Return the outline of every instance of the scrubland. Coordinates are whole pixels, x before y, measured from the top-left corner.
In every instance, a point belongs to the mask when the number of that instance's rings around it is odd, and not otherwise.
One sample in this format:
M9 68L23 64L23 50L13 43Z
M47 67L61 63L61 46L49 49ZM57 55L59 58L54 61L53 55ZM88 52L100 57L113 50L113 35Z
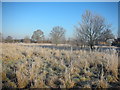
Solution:
M6 43L2 44L2 51L0 59L0 65L2 62L2 70L1 75L2 73L2 87L5 88L103 88L120 87L119 79L118 66L118 55L116 51L114 50L107 50L103 52L100 52L96 50L94 51L74 50L76 51L62 50L50 49L38 47L30 47L18 44L4 44Z

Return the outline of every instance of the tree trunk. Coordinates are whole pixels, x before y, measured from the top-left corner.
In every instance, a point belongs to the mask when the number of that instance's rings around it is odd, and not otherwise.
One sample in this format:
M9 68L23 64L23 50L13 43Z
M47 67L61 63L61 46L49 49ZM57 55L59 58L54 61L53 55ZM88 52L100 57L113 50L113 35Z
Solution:
M93 45L90 45L90 49L93 50Z

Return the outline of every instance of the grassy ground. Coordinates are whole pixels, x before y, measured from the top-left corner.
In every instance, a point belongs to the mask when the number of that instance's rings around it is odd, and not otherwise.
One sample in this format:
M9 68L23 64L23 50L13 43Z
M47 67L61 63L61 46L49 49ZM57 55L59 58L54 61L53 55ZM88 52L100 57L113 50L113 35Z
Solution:
M16 88L66 88L105 88L116 87L120 87L119 79L118 74L118 57L116 51L112 50L113 51L107 51L107 50L103 52L93 51L94 52L78 50L80 51L73 51L59 50L51 49L36 47L27 47L20 44L3 44L2 47L2 51L1 55L0 60L2 60L2 84L3 88L9 87Z

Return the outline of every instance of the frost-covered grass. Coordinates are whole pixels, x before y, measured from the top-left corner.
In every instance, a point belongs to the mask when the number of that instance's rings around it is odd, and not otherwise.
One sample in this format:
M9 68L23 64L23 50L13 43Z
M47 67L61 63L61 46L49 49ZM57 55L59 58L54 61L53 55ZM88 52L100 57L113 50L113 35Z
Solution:
M2 60L2 85L4 89L6 87L11 88L9 87L16 88L59 88L57 87L64 88L76 88L74 87L81 88L103 88L116 87L120 87L120 85L118 77L118 58L117 54L115 50L101 52L95 51L81 51L83 50L75 51L59 50L51 49L36 47L30 47L24 46L20 44L3 44L2 51L0 60Z

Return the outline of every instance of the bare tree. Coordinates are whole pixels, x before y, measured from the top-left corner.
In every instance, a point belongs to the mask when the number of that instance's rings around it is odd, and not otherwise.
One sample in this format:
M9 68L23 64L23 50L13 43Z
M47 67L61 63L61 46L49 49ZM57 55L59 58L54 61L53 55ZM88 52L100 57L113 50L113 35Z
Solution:
M25 36L24 41L26 43L30 43L30 38L27 36Z
M79 27L76 27L77 36L80 38L81 38L81 40L85 41L86 44L90 46L91 49L93 49L93 47L95 44L101 37L104 32L107 32L105 30L111 27L107 27L110 26L106 24L105 21L105 20L102 16L94 14L89 11L86 11L82 16L82 21L83 22L79 23ZM105 33L106 37L107 37L107 36Z
M50 34L51 39L52 43L56 44L56 45L64 41L65 39L65 29L63 27L57 26L53 28Z
M11 43L14 41L12 37L13 36L8 36L5 41Z
M0 42L2 42L3 36L2 38L2 33L0 31Z
M33 41L38 42L45 40L44 39L44 34L41 30L38 30L34 31L34 32L31 38L32 38Z
M77 46L81 46L81 48L86 45L86 41L84 36L81 36L83 35L79 32L79 28L78 30L77 28L73 39L73 43Z
M107 42L108 39L115 39L115 37L112 33L110 29L106 29L106 30L102 32L100 39L102 41Z

